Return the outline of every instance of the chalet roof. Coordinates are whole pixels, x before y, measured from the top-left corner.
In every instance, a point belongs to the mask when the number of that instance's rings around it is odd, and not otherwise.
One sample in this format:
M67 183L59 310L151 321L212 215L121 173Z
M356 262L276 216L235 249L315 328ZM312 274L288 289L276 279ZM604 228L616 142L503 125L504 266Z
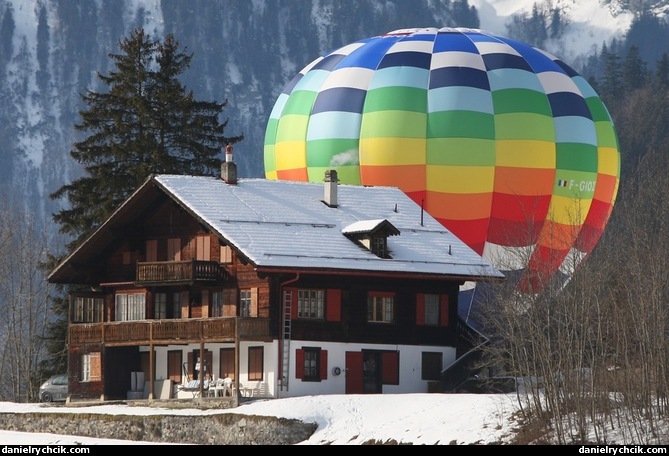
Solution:
M338 206L331 207L324 203L324 184L248 178L238 180L234 186L217 177L173 175L153 175L93 233L52 271L48 280L55 282L63 281L65 266L70 262L81 263L91 256L116 230L117 219L131 217L150 205L156 191L162 191L195 217L221 239L229 244L258 269L333 270L425 275L447 275L469 280L488 278L503 278L502 274L417 205L398 188L338 185ZM387 243L391 259L380 258L347 237L344 231L354 229L359 223L368 230L382 225L399 230L399 235L389 237Z

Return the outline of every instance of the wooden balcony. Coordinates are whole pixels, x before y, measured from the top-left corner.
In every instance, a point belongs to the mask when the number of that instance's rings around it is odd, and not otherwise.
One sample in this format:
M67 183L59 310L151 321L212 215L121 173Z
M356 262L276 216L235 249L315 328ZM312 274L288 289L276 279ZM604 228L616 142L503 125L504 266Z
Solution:
M192 283L198 281L217 281L225 279L225 270L218 262L212 261L195 261L137 262L136 283L142 284Z
M124 322L70 324L69 331L69 344L77 345L90 343L111 346L161 344L208 342L234 342L237 333L239 340L271 341L269 319L265 318L239 317L225 318L181 319L167 320L148 320Z

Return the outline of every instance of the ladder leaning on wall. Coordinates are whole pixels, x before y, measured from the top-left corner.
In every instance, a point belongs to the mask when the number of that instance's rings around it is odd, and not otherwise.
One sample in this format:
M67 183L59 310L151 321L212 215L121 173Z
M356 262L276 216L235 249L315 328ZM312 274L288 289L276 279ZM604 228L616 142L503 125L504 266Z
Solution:
M293 292L283 290L282 309L282 338L281 361L281 370L280 389L283 391L288 391L289 387L289 371L291 328L291 311Z

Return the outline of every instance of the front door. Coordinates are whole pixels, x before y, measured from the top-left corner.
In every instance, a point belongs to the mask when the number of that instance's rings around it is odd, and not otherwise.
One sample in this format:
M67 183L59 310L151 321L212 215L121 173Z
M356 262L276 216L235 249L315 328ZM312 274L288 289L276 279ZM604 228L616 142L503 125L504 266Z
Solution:
M378 394L382 392L381 378L381 352L377 351L362 351L363 364L362 368L363 388L363 393L368 394Z

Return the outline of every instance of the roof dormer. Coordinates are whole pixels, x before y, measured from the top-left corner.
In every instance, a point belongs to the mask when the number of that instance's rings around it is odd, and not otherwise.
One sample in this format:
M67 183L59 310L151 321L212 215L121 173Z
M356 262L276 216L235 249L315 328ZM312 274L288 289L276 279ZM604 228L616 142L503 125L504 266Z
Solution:
M369 220L359 221L349 225L342 230L342 233L350 239L358 243L377 256L381 258L391 259L388 249L387 240L388 236L400 235L400 231L386 219L378 219L376 220Z

